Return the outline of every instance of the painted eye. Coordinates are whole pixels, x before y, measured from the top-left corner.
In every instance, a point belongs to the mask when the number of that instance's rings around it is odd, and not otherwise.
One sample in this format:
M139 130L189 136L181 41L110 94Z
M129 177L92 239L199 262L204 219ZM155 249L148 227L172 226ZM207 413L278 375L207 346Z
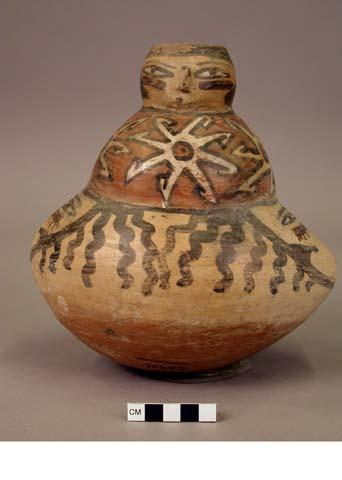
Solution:
M172 77L173 75L173 73L163 68L156 65L149 65L144 67L143 72L144 73L148 75L152 75L154 76L163 78L164 77Z
M195 77L201 79L206 79L229 78L230 74L228 72L218 69L220 68L214 67L208 67L197 71L195 74Z
M201 78L206 78L211 77L211 74L209 70L205 70L207 71L201 72L202 73L198 76Z

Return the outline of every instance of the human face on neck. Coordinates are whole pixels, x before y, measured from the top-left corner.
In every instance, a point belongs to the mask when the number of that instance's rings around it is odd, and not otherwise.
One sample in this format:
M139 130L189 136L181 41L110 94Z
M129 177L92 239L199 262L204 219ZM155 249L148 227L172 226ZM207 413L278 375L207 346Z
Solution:
M192 110L209 111L226 111L230 109L234 94L236 79L233 65L228 59L207 55L170 55L166 53L162 55L149 55L146 59L141 71L141 88L143 99L143 103L145 107L159 108L180 111Z

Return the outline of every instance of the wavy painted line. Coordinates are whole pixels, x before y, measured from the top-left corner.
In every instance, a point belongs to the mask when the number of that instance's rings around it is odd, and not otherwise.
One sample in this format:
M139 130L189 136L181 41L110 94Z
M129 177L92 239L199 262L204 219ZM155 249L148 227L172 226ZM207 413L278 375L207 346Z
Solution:
M231 226L231 231L225 232L221 235L221 252L217 255L216 262L217 267L219 271L222 275L222 279L215 284L214 291L218 293L224 293L231 285L234 279L233 273L229 265L234 262L236 257L236 253L233 245L241 244L245 239L245 235L241 224L237 223L233 223Z
M53 273L57 272L56 271L56 263L58 260L60 256L61 250L61 244L62 240L60 238L58 241L57 239L54 245L54 252L50 255L49 262L49 270Z
M255 228L253 228L253 237L257 247L252 247L250 254L252 259L252 261L246 265L244 271L244 275L246 282L244 290L248 293L250 293L254 290L255 286L255 281L253 275L258 272L262 270L263 263L261 258L266 255L267 251L267 245L265 241L263 241L261 233Z
M69 224L61 230L53 233L48 233L43 227L39 231L39 238L36 243L32 246L30 258L32 261L38 252L42 250L43 247L49 248L50 246L54 245L56 241L60 239L62 240L66 237L78 231L78 229L83 227L87 223L95 216L103 210L98 206L96 206L87 211L83 216L73 222Z
M143 257L142 264L147 276L143 283L142 287L142 291L143 295L148 296L152 294L153 287L158 281L158 273L153 264L155 257L160 256L156 244L152 240L152 236L155 232L155 227L150 223L143 220L144 212L140 211L134 214L132 218L132 223L136 226L141 229L141 241L146 250Z
M217 218L216 217L212 218L209 218L207 222L207 231L195 231L189 236L190 249L181 255L178 262L181 275L181 278L177 281L177 285L181 287L188 286L193 283L193 278L190 265L192 262L199 259L201 255L202 251L202 243L209 243L215 241L218 235L218 229Z
M273 244L273 249L277 257L273 263L273 267L274 271L279 275L271 278L270 283L270 289L272 294L274 295L278 293L278 288L280 284L284 283L286 279L284 272L282 268L287 265L287 257L286 253L282 247L278 244Z
M93 275L96 269L95 253L105 244L105 236L103 230L104 227L107 223L112 213L104 211L101 215L95 222L92 229L93 239L86 247L85 254L86 262L82 269L82 276L83 282L86 287L92 287L92 283L89 275Z
M48 245L46 243L47 237L48 239L48 234L46 230L44 228L40 228L39 233L39 238L36 243L32 246L30 254L30 260L31 262L38 253L41 252L41 258L39 264L39 268L42 273L44 272L44 268L46 263L46 258Z
M279 258L274 260L274 269L279 272L280 280L282 280L284 275L281 268L286 265L286 261L283 266L282 263L287 255L295 262L297 268L303 269L304 272L309 276L310 280L322 286L323 287L331 289L334 285L334 278L326 275L317 269L311 262L311 252L318 252L318 248L314 246L306 246L298 244L289 244L282 239L277 235L255 215L250 211L247 217L248 222L260 231L262 235L272 242L275 252ZM275 289L273 293L277 293L277 287L278 283L273 284ZM273 283L271 279L272 285L270 285L272 292ZM284 280L279 282L283 283Z
M321 272L315 267L311 264L311 254L314 252L318 252L318 248L314 246L306 246L298 244L289 244L289 250L290 248L289 254L294 261L298 270L302 270L308 276L310 280L324 287L328 288L332 288L334 284L334 280Z
M39 268L42 273L44 272L44 268L46 263L47 252L47 248L46 246L42 246L41 249L41 259L39 263Z
M166 233L166 242L163 248L160 253L160 263L161 267L160 282L160 288L165 289L169 288L169 285L171 273L166 260L167 255L171 253L174 249L176 244L176 232L187 233L192 233L198 224L200 220L194 216L191 216L187 224L181 225L171 225L167 228Z
M67 270L71 270L71 266L74 260L75 254L75 249L81 245L84 239L84 230L85 226L83 225L78 228L76 237L75 239L70 241L67 246L67 251L65 256L63 260L63 264L64 266Z
M121 288L128 289L134 282L134 278L127 270L130 265L134 263L136 256L135 251L130 246L130 244L136 236L134 230L126 225L127 217L128 217L127 213L121 212L117 213L116 217L113 223L113 227L116 232L120 235L119 243L119 247L120 251L123 255L118 262L116 270L119 277L123 279L123 284L122 282Z
M306 280L305 287L305 288L308 293L311 289L314 284L315 286L315 282L310 280L308 280L307 282Z
M293 280L293 291L298 292L300 289L300 283L303 281L304 277L305 274L303 269L298 267L297 268L295 275L294 273Z

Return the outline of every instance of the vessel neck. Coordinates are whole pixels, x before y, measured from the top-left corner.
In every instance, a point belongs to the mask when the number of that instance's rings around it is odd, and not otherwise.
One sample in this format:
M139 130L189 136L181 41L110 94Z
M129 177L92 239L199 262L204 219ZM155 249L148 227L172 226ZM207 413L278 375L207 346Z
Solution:
M233 64L227 51L224 47L199 44L174 44L162 44L152 48L146 58L141 71L141 91L143 99L143 106L147 108L162 109L181 113L194 111L209 112L227 112L231 109L236 87L236 78Z

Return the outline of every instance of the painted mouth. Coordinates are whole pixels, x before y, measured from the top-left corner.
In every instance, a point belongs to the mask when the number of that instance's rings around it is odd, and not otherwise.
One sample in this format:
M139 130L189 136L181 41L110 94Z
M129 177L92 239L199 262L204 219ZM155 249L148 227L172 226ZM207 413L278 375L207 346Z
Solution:
M174 102L169 103L169 107L174 108L172 107L190 106L193 104L193 101L185 101L184 98L180 97L177 97Z

